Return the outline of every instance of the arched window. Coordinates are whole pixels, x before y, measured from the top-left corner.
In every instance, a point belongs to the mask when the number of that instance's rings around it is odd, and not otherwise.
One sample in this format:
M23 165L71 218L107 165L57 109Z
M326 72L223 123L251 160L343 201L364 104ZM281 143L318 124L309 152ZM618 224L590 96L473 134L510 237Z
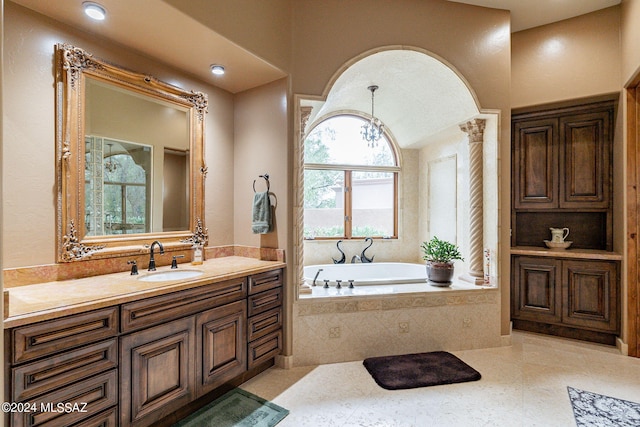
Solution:
M353 115L339 115L327 119L318 124L309 134L304 142L304 235L305 239L336 238L347 239L369 237L397 238L397 200L399 167L396 152L392 144L385 135L372 147L362 138L360 131L366 119Z

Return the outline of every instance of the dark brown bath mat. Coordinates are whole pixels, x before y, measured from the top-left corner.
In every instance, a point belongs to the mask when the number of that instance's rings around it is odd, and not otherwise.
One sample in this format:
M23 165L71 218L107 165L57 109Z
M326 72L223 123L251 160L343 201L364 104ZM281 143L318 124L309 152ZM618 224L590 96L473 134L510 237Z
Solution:
M452 354L442 351L411 354L403 355L375 357L364 359L363 364L378 385L389 390L406 389L438 385L449 384L479 380L482 377L480 373Z

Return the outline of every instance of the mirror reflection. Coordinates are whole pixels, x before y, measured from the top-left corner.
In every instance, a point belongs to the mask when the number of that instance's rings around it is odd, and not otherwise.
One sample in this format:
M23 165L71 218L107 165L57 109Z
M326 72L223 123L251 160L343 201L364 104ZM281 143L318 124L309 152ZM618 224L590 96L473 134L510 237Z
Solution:
M85 236L98 236L188 230L189 125L188 111L142 94L132 92L88 77L85 81L85 198Z

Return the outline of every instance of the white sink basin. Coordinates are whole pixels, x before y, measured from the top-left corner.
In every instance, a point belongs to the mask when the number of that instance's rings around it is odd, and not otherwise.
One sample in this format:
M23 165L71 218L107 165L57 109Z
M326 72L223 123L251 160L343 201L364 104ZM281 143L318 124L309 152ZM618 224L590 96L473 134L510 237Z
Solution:
M204 272L200 270L172 270L160 272L150 273L140 276L137 280L148 282L152 282L169 281L187 279L197 277L203 274Z

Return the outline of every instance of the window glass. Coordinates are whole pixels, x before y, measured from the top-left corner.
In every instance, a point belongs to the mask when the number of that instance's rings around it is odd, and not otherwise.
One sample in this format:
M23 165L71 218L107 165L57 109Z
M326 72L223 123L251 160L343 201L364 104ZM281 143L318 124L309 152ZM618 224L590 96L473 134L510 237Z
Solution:
M304 234L305 238L322 237L339 237L344 235L344 172L329 170L305 170L304 178L305 182L304 201Z
M369 147L360 134L361 129L365 121L359 117L343 115L331 118L321 123L310 133L305 142L305 163L339 164L346 165L396 166L395 158L389 144L385 139L381 139L375 148Z
M369 237L397 237L397 161L391 144L384 136L372 147L362 138L361 130L366 121L354 115L342 115L329 118L315 127L307 137L304 143L305 170L304 175L304 238L339 238L343 239Z
M375 172L354 172L352 174L352 237L385 236L394 236L394 214L395 186L393 173Z

